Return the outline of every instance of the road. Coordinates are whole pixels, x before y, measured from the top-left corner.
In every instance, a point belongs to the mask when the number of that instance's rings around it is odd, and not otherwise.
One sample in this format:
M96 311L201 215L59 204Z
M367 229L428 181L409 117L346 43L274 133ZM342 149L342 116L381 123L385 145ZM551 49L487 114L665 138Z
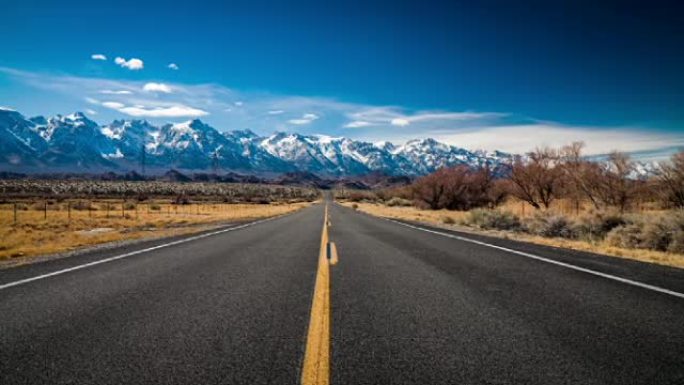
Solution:
M328 364L310 366L322 371L319 383L358 384L684 384L684 297L684 270L675 269L563 250L398 223L369 216L331 203L328 212L330 227L323 226L323 203L290 215L196 237L153 241L0 271L0 384L300 384L302 369L314 355ZM321 237L325 233L338 251L338 263L328 266ZM310 352L315 337L330 355ZM319 317L330 333L309 331Z

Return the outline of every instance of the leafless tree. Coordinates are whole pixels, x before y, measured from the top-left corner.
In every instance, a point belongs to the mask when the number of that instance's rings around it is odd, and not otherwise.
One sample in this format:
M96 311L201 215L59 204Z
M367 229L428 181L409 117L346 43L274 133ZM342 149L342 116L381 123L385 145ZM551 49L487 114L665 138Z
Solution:
M557 165L559 159L557 151L549 148L540 148L522 157L515 157L510 167L511 194L519 199L528 203L532 206L537 209L543 208L548 209L560 190L561 184L562 171Z
M661 196L663 196L665 201L674 206L680 208L684 208L684 150L672 156L669 162L664 162L659 164L655 173L656 182L656 186Z

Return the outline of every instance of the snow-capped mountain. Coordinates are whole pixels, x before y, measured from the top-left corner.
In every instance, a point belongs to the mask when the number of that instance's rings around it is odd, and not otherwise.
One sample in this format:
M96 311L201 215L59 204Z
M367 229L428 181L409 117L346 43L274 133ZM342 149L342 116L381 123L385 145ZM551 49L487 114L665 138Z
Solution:
M444 167L462 164L472 166L487 164L494 167L510 159L510 155L503 153L473 152L430 139L412 140L399 146L388 142L369 143L348 138L278 132L264 138L248 130L221 132L199 120L156 126L144 120L116 120L109 124L101 126L79 113L63 116L26 118L16 111L0 108L0 164L9 171L63 171L74 172L125 171L139 169L144 161L147 170L165 171L171 168L193 171L228 171L279 174L293 172L304 172L331 177L354 176L377 172L393 175L423 175Z

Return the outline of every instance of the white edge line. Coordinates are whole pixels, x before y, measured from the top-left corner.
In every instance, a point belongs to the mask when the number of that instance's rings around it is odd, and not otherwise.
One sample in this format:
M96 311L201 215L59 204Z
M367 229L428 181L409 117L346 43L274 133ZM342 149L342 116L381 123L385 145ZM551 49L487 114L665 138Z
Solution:
M123 254L83 264L28 278L15 281L0 285L0 290L25 284L35 281L59 275L78 270L109 262L152 251L189 242L224 233L241 229L272 220L284 216L282 215L276 216L251 222L241 225L227 228L220 230L189 237L159 245L143 249L133 251Z
M387 218L382 218L388 221L404 226L418 230L443 236L483 246L492 248L511 253L532 259L552 264L593 275L649 290L665 294L684 299L684 293L682 293L656 286L596 271L571 264L550 259L524 252L488 243L471 239L453 234L445 233L428 229Z

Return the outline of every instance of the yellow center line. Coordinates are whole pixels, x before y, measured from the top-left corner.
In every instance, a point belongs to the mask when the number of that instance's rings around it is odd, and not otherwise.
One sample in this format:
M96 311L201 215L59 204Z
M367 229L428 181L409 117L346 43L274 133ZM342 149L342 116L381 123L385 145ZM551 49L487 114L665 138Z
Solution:
M329 262L327 258L328 234L328 207L326 203L325 210L319 256L318 266L306 346L301 381L302 385L327 385L330 381L330 336L331 324L330 281Z

